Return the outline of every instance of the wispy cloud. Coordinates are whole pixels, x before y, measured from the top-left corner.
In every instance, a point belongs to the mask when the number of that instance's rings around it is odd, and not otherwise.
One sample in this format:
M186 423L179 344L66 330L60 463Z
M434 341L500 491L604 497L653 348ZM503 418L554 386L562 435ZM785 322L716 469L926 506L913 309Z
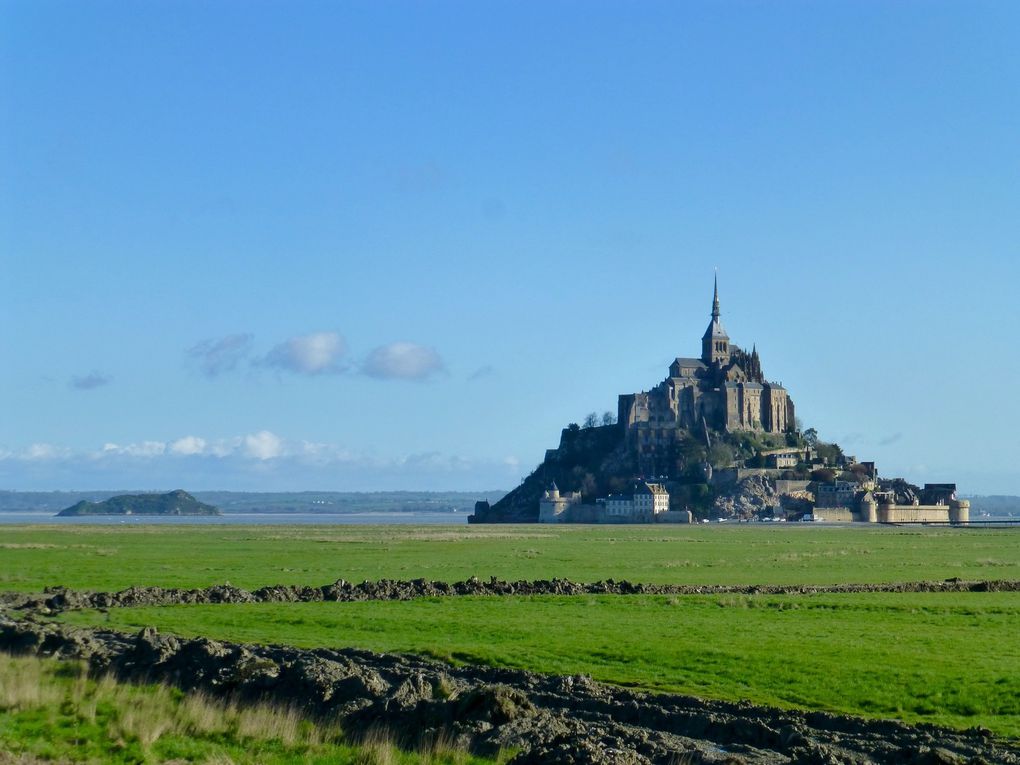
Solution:
M475 370L468 376L468 380L472 381L495 375L495 369L490 365L483 365Z
M99 454L93 455L98 457L114 455L141 458L149 458L163 455L167 450L167 444L160 441L142 441L142 442L123 445L107 442L103 447Z
M104 374L97 371L92 371L91 373L81 376L74 376L69 380L69 385L72 389L85 391L95 389L109 384L112 378Z
M337 332L316 332L310 334L292 337L271 349L267 355L258 362L260 365L304 375L334 374L346 371L347 367L344 361L347 351L346 340Z
M71 450L47 443L33 443L21 452L6 452L7 458L12 458L30 462L37 461L43 461L66 458L71 455Z
M378 379L425 380L443 371L445 366L438 352L433 348L407 342L396 342L373 349L367 356L362 367L363 372L369 376Z
M885 436L878 441L880 446L888 446L893 444L901 440L903 436L902 432L898 432L893 434Z
M249 358L252 349L253 335L246 333L230 334L217 339L206 339L189 348L186 353L192 363L196 364L203 373L211 378L233 370Z
M187 350L188 359L208 377L215 377L247 364L252 369L270 369L306 376L346 373L355 369L369 377L381 380L426 380L445 371L445 363L435 347L404 341L393 342L374 348L360 362L348 361L349 349L345 336L333 331L320 331L291 337L275 345L264 356L253 355L253 335L247 333L227 335L221 338L203 340ZM477 369L467 378L473 380L493 374L494 368L485 364Z

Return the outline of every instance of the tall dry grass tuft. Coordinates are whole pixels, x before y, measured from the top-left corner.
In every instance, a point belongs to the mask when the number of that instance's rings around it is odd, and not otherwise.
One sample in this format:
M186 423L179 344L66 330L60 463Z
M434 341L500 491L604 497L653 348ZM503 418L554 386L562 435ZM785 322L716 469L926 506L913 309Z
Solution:
M367 730L359 742L360 749L355 755L352 761L353 765L397 765L400 759L399 751L394 742L391 733L385 729L373 726Z
M185 735L217 735L227 733L236 723L236 707L216 702L203 692L195 692L185 696L177 707L175 715L175 729Z
M154 686L149 693L139 693L137 688L127 685L115 685L107 698L101 700L108 701L120 711L116 724L112 725L109 733L112 738L136 739L147 752L164 734L175 730L174 699L168 686Z
M439 763L453 765L465 765L470 759L468 754L464 747L458 745L455 739L447 730L443 729L432 742L428 742L417 752L421 762L425 765L438 765Z
M320 743L315 727L305 721L302 715L294 707L279 707L266 704L258 704L248 707L239 707L237 713L237 734L242 737L264 740L278 740L287 746L306 745L314 746Z
M16 658L4 655L0 659L0 711L18 711L42 707L57 703L63 699L61 689L46 681L43 661L36 658Z
M242 704L235 700L224 702L199 692L185 694L169 685L139 685L119 682L111 675L91 676L86 665L42 659L0 655L0 712L45 708L72 715L79 721L95 722L101 716L105 724L102 736L116 748L135 742L140 746L146 762L157 757L155 746L167 736L203 739L234 740L246 747L257 742L278 741L282 746L307 752L334 745L346 746L348 741L338 719L310 720L296 707L274 705L270 703ZM386 730L369 730L363 738L365 748L354 757L364 765L396 765L404 757ZM439 761L456 765L467 760L447 739L435 743L423 761ZM205 756L207 765L235 765L228 753L213 751Z

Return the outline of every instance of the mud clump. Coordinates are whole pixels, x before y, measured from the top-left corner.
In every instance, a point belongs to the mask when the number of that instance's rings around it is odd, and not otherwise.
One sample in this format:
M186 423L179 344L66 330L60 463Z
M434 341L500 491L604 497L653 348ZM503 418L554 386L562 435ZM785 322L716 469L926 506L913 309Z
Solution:
M0 592L0 614L5 608L47 614L72 610L175 605L309 602L405 601L428 597L565 595L764 595L897 592L1020 592L1020 581L1006 580L964 581L956 578L941 581L865 584L817 585L699 585L647 584L610 580L582 584L565 579L504 581L494 577L487 580L473 578L453 583L424 580L383 580L353 584L342 579L322 586L273 585L249 591L226 584L197 589L134 587L118 592L88 592L59 587L48 587L40 596Z
M455 667L414 657L377 654L353 649L330 650L248 645L164 635L149 627L133 635L97 629L76 628L29 618L13 620L0 616L0 651L83 660L97 673L110 673L123 680L164 682L241 702L266 698L303 709L308 716L338 719L347 730L386 729L407 746L445 739L483 756L514 748L516 764L549 763L564 765L636 765L678 763L804 763L913 763L917 765L954 765L986 763L1020 764L1020 747L979 730L961 731L813 712L798 712L740 703L708 701L686 696L638 693L598 683L584 676L550 676L522 671L471 666Z

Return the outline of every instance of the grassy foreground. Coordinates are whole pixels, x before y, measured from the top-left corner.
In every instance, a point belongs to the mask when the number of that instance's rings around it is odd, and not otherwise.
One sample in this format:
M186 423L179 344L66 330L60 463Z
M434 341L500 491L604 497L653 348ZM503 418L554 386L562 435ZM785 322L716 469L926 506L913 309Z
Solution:
M113 610L109 615L64 614L76 622L101 620L131 630L150 623L168 631L239 641L362 647L561 673L585 672L601 680L644 688L965 727L981 724L1003 735L1020 736L1020 704L1015 679L1020 669L1020 594L1013 593L833 595L775 597L463 598L402 603L281 604ZM323 584L337 579L424 578L452 581L470 577L602 579L701 584L820 584L934 580L957 576L968 579L1020 579L1020 537L1017 530L711 524L681 527L639 526L591 527L505 526L472 527L0 526L0 589L35 591L56 583L82 589L115 590L139 584L197 588L227 581L247 589L276 583Z
M199 587L226 582L248 589L270 584L324 584L338 579L423 578L452 581L474 576L511 579L566 578L588 582L610 578L655 583L770 584L910 581L959 577L970 579L1020 579L1020 531L1009 529L915 529L797 525L712 525L684 526L551 527L547 526L318 527L162 526L0 526L0 590L35 591L57 584L86 589L115 590L135 585Z
M376 735L356 746L346 745L337 727L308 721L292 710L260 704L238 707L195 694L187 695L163 685L123 685L109 678L90 679L80 664L30 658L14 658L0 654L0 753L9 753L23 761L72 761L78 763L125 763L193 762L214 765L278 765L297 763L332 765L397 765L415 763L462 765L486 762L440 743L427 750L411 753L400 751L382 735Z
M932 723L961 728L983 725L1002 735L1020 736L1020 687L1015 683L1020 662L1020 600L1015 593L911 594L876 593L849 595L777 596L684 596L482 597L394 602L218 605L114 610L109 613L109 625L132 630L152 624L166 631L240 641L305 646L355 646L379 651L429 654L443 659L558 673L587 673L600 680L646 689ZM107 623L104 615L84 612L65 615L77 623Z

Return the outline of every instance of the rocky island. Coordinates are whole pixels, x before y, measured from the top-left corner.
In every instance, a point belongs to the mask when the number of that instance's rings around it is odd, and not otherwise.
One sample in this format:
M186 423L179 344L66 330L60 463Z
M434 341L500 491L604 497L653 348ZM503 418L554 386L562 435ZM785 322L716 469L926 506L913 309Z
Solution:
M190 494L182 490L177 490L162 494L147 494L119 495L100 502L81 501L61 511L56 515L64 517L108 515L179 516L217 516L222 514L216 507L200 502Z
M562 431L558 448L548 450L542 463L519 486L497 502L477 501L470 523L649 523L687 523L699 520L806 520L905 523L969 523L969 501L957 499L955 483L926 484L923 489L899 478L880 478L875 463L847 456L837 444L822 442L813 428L802 429L792 399L784 385L766 378L756 345L749 352L732 343L722 324L718 287L715 283L710 322L703 336L700 358L677 357L669 366L666 378L647 391L619 395L617 413L590 414L582 425L572 423Z

